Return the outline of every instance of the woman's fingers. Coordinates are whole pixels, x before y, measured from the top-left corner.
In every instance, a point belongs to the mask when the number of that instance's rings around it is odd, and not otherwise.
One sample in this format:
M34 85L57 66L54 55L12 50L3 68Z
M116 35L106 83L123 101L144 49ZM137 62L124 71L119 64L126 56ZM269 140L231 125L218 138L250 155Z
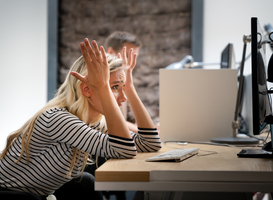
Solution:
M103 84L109 84L109 70L106 53L103 47L101 46L99 51L99 48L96 42L97 41L92 41L91 45L90 46L89 39L85 38L83 43L80 44L82 54L85 61L86 62L87 74L84 76L74 71L75 72L70 72L70 74L82 82L89 86L94 88L99 87ZM92 48L93 45L93 50ZM100 52L101 49L101 54Z
M130 69L133 69L134 68L136 64L136 60L137 54L135 54L137 53L133 54L133 49L132 47L129 51L129 53L127 63L127 67L128 65Z
M72 71L71 70L70 74L81 81L81 82L86 83L85 79L83 78L85 77L76 72Z
M101 63L102 62L102 58L100 52L100 51L96 42L96 41L93 40L92 42L93 50L90 43L88 39L86 38L85 37L84 42L85 46L92 61L94 62L96 60Z
M96 60L96 57L92 48L88 39L86 38L85 37L84 42L85 46L92 61Z
M105 50L104 50L103 46L100 46L100 48L102 56L102 62L106 64L107 63L107 59Z
M102 62L101 55L97 44L96 41L92 41L92 43L95 53L97 60L97 61Z
M106 62L103 63L108 63L107 62L106 55L104 48L103 47L99 48L105 53L104 54L105 57L103 59L98 46L95 40L92 41L93 50L90 43L88 39L86 37L84 40L84 44L81 43L81 50L85 60L87 63L87 64L95 64L94 66L98 66L93 62L99 61L97 62L102 63L104 61L106 61ZM87 57L88 55L90 61L90 59L92 60L88 63L87 61Z
M135 69L134 68L136 64L137 53L136 55L136 52L133 56L132 62L130 66L131 69Z
M133 51L132 47L129 51L128 59L127 64L129 66L131 66L133 58Z
M91 63L90 57L87 51L86 47L84 43L80 43L80 46L81 52L85 61L87 64L88 65L92 64Z
M122 51L121 56L124 61L124 62L127 66L127 61L126 50L126 46L124 46Z

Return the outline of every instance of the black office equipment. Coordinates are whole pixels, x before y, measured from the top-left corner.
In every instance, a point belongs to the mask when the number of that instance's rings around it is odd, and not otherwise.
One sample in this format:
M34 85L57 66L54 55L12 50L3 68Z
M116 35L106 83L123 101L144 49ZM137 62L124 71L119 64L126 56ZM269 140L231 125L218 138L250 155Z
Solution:
M269 99L267 84L265 65L266 64L265 57L264 45L269 42L269 41L264 38L264 35L257 18L251 18L251 41L252 63L252 109L253 117L253 134L257 135L261 134L264 129L269 125L271 130L271 138L272 140L273 126L273 120L272 111ZM240 153L236 154L240 157L265 158L273 158L272 149L272 141L265 145L263 149L259 149L251 150L243 149Z
M221 64L220 62L221 68L223 68L235 69L235 58L233 44L231 43L229 43L224 49L221 54Z

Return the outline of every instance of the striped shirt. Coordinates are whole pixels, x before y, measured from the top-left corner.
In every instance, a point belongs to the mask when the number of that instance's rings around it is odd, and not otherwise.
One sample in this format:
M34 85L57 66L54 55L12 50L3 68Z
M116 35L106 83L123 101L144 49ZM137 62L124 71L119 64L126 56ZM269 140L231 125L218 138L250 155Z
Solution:
M90 125L89 126L70 113L64 108L55 108L47 111L40 115L36 120L30 142L30 161L28 162L25 153L19 162L16 162L21 153L22 136L18 137L12 144L4 158L0 162L0 186L8 189L33 193L40 195L46 195L53 194L56 189L60 188L63 184L80 175L82 167L84 152L94 155L109 158L131 158L135 156L138 151L147 152L160 150L161 146L161 142L156 129L139 129L138 133L131 132L133 139L124 138L107 134L107 125L101 122ZM76 161L72 172L71 177L67 177L71 165L74 146L81 151L79 161Z

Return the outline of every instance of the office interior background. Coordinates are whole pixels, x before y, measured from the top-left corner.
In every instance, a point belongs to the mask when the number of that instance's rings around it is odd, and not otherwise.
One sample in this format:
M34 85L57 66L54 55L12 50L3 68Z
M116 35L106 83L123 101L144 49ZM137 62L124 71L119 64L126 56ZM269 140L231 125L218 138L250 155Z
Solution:
M58 87L62 82L74 60L80 56L79 43L86 37L97 40L99 45L103 45L105 38L114 30L128 31L136 34L142 42L142 47L134 74L136 86L140 96L152 117L155 123L159 122L159 98L158 72L160 68L164 68L171 63L180 61L187 55L193 55L195 61L207 63L220 63L220 54L228 43L233 43L234 47L236 62L241 62L243 47L243 34L251 34L250 21L251 17L257 16L262 26L267 23L273 24L273 0L230 0L226 1L208 0L141 0L117 1L97 0L93 1L83 0L76 1L70 0L23 0L0 0L0 24L1 28L0 39L0 64L1 68L0 79L1 96L0 103L0 123L1 127L0 140L0 149L3 149L7 135L21 126L51 98L54 92L54 83ZM245 74L249 74L251 62L249 58L245 64ZM205 65L204 69L219 69L221 65ZM268 60L272 53L268 46L267 51ZM247 55L251 53L249 44L247 48ZM50 78L54 78L53 82Z

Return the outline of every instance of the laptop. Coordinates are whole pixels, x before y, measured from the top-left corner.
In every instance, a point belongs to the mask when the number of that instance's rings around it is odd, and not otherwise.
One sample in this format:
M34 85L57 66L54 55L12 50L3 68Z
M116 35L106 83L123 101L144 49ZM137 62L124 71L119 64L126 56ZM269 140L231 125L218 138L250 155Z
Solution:
M232 137L232 126L231 126L234 116L237 92L237 70L233 69L180 69L176 70L160 69L159 76L159 96L160 136L162 142L171 141L209 141L213 138L218 137Z

